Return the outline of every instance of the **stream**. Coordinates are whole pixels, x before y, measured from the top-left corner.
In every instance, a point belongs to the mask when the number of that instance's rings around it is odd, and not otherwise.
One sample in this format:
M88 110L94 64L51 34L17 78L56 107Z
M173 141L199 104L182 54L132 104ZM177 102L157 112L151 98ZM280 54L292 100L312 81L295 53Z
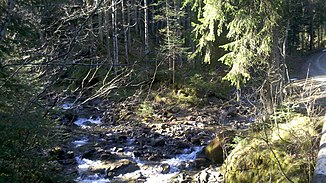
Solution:
M103 111L86 111L73 109L73 104L67 103L63 103L60 108L64 111L75 110L77 114L71 121L70 127L73 134L66 151L73 155L73 163L65 165L71 167L76 170L77 178L73 181L81 183L127 182L143 182L154 183L183 182L223 182L223 176L219 171L219 167L211 165L210 161L204 156L204 148L215 135L211 130L207 130L201 129L206 125L190 120L186 123L178 123L168 124L164 123L146 124L140 124L132 125L129 123L112 124L107 120ZM77 113L82 113L79 117Z

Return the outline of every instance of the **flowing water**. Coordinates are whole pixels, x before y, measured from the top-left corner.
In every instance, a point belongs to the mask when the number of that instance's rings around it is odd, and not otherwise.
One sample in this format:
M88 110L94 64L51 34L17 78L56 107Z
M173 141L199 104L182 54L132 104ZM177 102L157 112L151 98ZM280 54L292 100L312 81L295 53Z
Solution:
M81 153L76 153L75 159L77 163L77 168L79 176L75 181L82 183L94 183L111 182L121 180L129 180L141 177L144 182L158 182L162 183L171 181L171 179L177 175L180 171L185 170L190 170L193 162L196 158L197 154L203 149L203 146L196 146L189 148L185 148L181 154L179 154L172 158L159 161L146 161L136 157L133 152L135 143L135 139L131 138L128 138L125 143L126 147L124 148L123 152L117 152L117 148L112 148L110 153L115 154L123 154L124 158L136 163L136 164L139 169L132 172L127 173L108 178L106 171L99 173L95 173L91 171L95 167L106 167L106 162L99 159L97 160L93 160L85 158L82 158ZM90 129L96 126L101 126L102 122L100 117L91 117L87 118L77 118L73 123L80 128L85 130ZM85 135L84 135L71 142L76 152L78 152L78 148L85 146L92 142L97 141L104 141L100 138L96 139L91 139ZM105 136L110 136L113 135L109 133ZM69 105L65 105L66 109Z
M132 181L153 183L184 182L191 182L195 179L204 179L208 181L209 177L215 182L222 182L217 180L221 177L218 169L210 168L205 168L207 165L202 166L203 149L210 139L214 138L215 133L203 130L206 124L195 121L188 120L183 124L176 124L162 123L146 125L126 124L119 126L119 124L113 124L104 119L103 114L107 114L103 111L92 111L92 108L77 107L70 103L61 104L61 109L68 114L68 117L73 116L73 121L66 123L70 129L73 139L69 140L69 152L73 151L74 159L75 164L70 164L78 173L75 182L84 183L126 182ZM202 171L210 172L210 176L204 172L204 176L200 176ZM190 141L189 136L194 138L196 142Z

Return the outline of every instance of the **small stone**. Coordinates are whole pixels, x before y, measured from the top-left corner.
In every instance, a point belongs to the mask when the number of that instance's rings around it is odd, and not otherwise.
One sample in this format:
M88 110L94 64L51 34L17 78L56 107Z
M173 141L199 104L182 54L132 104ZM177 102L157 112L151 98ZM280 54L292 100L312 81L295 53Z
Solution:
M196 168L199 169L203 167L207 167L210 163L207 159L202 157L199 157L195 159L194 162Z
M100 159L103 160L113 160L117 159L118 156L114 154L112 154L108 152L101 154Z
M155 155L152 155L147 158L149 161L156 161L160 159L159 157Z
M160 166L160 173L165 174L169 173L170 169L170 165L166 163L162 164Z
M76 164L76 160L74 159L62 159L57 161L59 162L59 163L63 165L71 165Z
M55 157L59 159L63 158L61 157L64 156L65 153L64 150L60 147L55 147L49 151L49 153L50 155Z
M182 141L178 141L175 143L175 147L185 149L183 148L188 148L191 146L186 142Z
M165 145L165 141L164 138L158 138L156 139L152 138L151 141L151 145L155 147L156 146L161 146Z
M97 150L93 149L88 151L82 155L82 158L91 159L97 152Z
M70 151L66 152L63 156L64 159L70 159L74 158L74 152L73 151Z

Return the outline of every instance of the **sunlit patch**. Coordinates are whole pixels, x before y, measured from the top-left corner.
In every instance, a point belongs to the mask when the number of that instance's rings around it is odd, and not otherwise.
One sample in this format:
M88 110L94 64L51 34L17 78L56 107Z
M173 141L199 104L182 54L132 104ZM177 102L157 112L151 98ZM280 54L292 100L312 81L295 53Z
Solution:
M289 84L285 87L283 92L287 97L288 103L297 103L295 104L302 103L309 103L313 102L318 99L321 99L326 98L326 76L324 75L322 76L317 76L305 79L297 80Z

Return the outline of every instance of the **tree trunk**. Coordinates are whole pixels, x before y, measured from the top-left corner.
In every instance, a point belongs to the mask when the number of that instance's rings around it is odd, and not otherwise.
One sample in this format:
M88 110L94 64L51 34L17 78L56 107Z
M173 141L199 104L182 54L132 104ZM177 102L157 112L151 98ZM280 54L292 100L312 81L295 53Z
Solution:
M112 0L112 19L113 35L113 56L114 72L116 76L118 73L118 50L117 29L117 13L116 9L117 5L117 0Z
M127 0L127 24L128 28L127 26L128 41L128 47L131 48L131 34L130 30L131 24L131 17L130 19L131 13L130 9L131 3L131 1L129 0Z
M290 29L290 19L289 21L288 19L287 24L284 37L282 48L282 55L283 59L282 57L283 73L283 79L286 79L286 82L290 82L289 74L288 69L286 62L287 51L288 43L288 33Z
M301 33L301 49L304 50L305 50L305 27L304 27Z
M144 0L144 39L145 49L144 47L145 55L145 60L148 61L149 48L148 33L148 11L147 0Z
M93 16L91 16L88 21L89 29L89 41L91 45L91 46L88 47L90 55L91 54L93 54L93 51L94 45L97 41L95 39L94 33L95 35L93 24ZM97 0L96 1L96 2L92 1L87 1L86 8L87 11L91 12L93 7L93 6L97 6L93 4L97 3L97 2Z
M277 27L273 30L273 37L272 48L270 56L267 70L266 81L264 84L261 95L263 104L266 112L267 118L275 112L275 111L274 107L281 103L283 99L282 95L283 79L283 67L281 67L281 61L282 59L279 47L280 47L278 41L280 37L280 29L281 28Z
M313 13L314 15L313 10L313 5L312 3L314 2L309 2L308 0L308 10L309 22L310 20L309 25L309 50L312 50L314 47L314 23L313 19L314 17Z
M136 34L139 34L139 25L138 10L138 5L136 0L133 0L134 4L133 2L134 6L134 17L135 31Z
M170 25L168 11L169 13L169 4L168 0L164 1L166 2L166 35L167 39L168 51L168 60L169 70L171 70L171 66L172 66L170 53L171 49L170 36Z
M313 50L314 46L314 33L313 24L313 20L311 20L309 28L309 49L310 51Z
M8 25L9 25L10 19L14 6L14 0L8 0L7 4L7 8L5 16L2 23L0 27L0 43L4 40Z
M106 10L105 13L105 17L104 22L105 20L104 27L106 32L105 36L106 42L106 52L108 61L112 64L111 50L111 46L110 35L111 35L109 26L110 24L110 17L109 10Z
M100 46L103 44L103 16L104 16L102 11L99 11L98 16L98 31Z
M125 18L124 0L121 0L122 14L122 21L123 27L122 25L124 37L124 41L125 55L126 63L129 63L129 59L128 56L129 52L128 45L128 39L127 35L128 25L126 25Z

